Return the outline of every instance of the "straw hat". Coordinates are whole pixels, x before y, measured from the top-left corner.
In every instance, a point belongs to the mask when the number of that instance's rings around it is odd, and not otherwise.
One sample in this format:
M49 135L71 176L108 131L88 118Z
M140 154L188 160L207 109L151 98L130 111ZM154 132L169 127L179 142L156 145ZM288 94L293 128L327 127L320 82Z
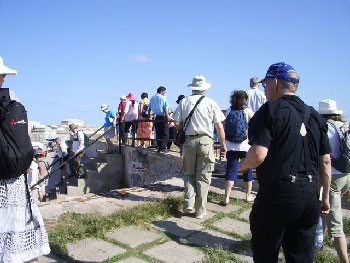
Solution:
M319 102L319 108L318 112L322 115L332 114L339 115L343 114L343 110L338 110L337 107L336 101L329 99L325 99L327 100L321 100L323 101Z
M0 57L0 74L12 75L16 75L17 73L17 71L9 68L6 66L4 64L2 57Z
M188 87L192 90L199 90L203 91L204 90L208 90L211 86L211 84L206 82L206 80L204 76L195 76L192 81L192 84L189 84Z

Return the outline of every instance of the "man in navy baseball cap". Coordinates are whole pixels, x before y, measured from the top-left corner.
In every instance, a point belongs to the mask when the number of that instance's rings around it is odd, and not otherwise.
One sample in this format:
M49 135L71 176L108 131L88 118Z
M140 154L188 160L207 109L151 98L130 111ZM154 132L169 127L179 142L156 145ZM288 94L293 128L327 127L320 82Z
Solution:
M265 93L267 101L278 98L283 94L286 94L286 89L288 92L287 94L295 94L299 83L299 77L295 70L292 66L287 64L283 62L279 62L274 64L270 66L266 74L265 78L260 81L265 90ZM278 89L278 87L283 87L283 89Z
M294 68L288 64L280 62L270 66L262 82L267 100L252 117L249 123L248 136L250 147L246 157L239 165L239 173L255 167L259 184L259 190L250 214L251 244L255 263L277 262L281 245L287 262L294 262L313 263L316 227L321 213L326 214L330 211L329 196L331 172L330 145L327 133L327 124L315 109L305 104L296 94L299 82L299 77ZM323 186L322 202L319 202L318 183Z

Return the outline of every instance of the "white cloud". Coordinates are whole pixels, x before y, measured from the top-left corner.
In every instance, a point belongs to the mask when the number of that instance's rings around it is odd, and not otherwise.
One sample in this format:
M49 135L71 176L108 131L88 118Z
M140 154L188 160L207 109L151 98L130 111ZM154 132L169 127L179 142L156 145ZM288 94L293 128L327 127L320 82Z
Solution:
M132 55L128 56L129 59L136 62L146 62L150 60L149 56L145 55Z

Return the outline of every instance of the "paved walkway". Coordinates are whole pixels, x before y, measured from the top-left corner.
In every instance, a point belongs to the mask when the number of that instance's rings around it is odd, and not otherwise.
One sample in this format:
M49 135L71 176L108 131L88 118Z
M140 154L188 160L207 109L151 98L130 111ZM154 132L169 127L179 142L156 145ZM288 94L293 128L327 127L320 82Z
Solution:
M215 202L209 202L207 206L208 212L205 218L200 220L195 218L193 214L184 214L179 211L177 215L168 219L161 218L141 228L133 226L119 228L105 235L103 239L86 239L67 245L68 255L73 259L82 262L102 262L107 259L111 262L137 263L152 262L172 262L176 263L201 262L205 259L205 248L211 248L231 251L235 257L243 262L253 262L248 240L250 235L249 220L250 206L243 203L239 205L229 205L224 207ZM53 219L65 212L92 213L99 212L103 214L109 214L121 209L125 209L139 204L169 197L183 195L183 181L177 178L146 188L135 188L113 193L104 193L105 196L90 194L80 197L66 199L39 206L44 219ZM43 263L66 262L52 255L40 257L39 262ZM220 187L224 179L216 179L210 191L223 193ZM232 198L244 198L244 192L240 188L232 191Z

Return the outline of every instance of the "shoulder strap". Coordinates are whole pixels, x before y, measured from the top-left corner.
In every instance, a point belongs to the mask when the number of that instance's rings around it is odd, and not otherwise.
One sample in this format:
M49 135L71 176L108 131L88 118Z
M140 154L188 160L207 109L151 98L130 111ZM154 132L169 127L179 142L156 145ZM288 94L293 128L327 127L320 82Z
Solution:
M299 160L300 154L302 149L304 149L305 166L306 172L307 175L311 174L311 169L310 165L311 161L310 151L307 134L304 136L302 136L302 141L300 144L298 140L298 144L295 152L294 155L294 160L291 169L291 173L297 173L298 168L299 164ZM308 121L309 123L310 113L310 107L306 105L304 105L304 115L302 120L299 114L295 108L290 102L286 100L290 106L289 108L292 109L293 112L297 119L299 125L298 126L300 125L300 129L302 129L303 124L306 131Z
M186 129L190 119L194 112L194 111L198 105L203 99L205 97L204 95L200 97L197 101L195 105L185 120L183 128L183 131L185 131L185 129Z

